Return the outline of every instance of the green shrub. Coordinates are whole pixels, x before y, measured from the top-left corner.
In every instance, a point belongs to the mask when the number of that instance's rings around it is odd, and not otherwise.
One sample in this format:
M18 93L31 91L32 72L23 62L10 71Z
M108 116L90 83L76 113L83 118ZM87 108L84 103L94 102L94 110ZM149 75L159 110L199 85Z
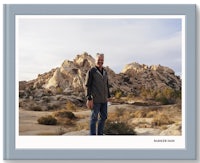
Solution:
M43 116L41 117L37 120L39 124L50 125L56 125L57 123L57 119L50 115L46 115L48 116Z
M110 122L112 121L106 121L105 127L104 131L105 135L136 135L136 133L133 128L132 128L125 123L123 122L116 121Z

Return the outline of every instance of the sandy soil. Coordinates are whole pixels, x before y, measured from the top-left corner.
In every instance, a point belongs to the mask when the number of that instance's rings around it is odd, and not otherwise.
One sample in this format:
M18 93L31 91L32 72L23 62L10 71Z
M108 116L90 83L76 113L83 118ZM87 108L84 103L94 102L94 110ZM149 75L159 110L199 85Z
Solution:
M50 115L54 112L46 111L33 111L23 110L21 107L19 110L19 135L88 135L89 132L88 129L83 128L75 129L73 125L70 126L70 125L63 127L63 125L42 125L38 124L37 119L43 116ZM90 123L89 122L90 110L84 110L82 111L74 112L75 116L80 117L75 121L77 127L77 123L81 125L85 123L86 125ZM136 131L138 135L159 135L160 131L159 129L145 128L136 127L135 130ZM145 107L143 106L136 106L124 104L122 105L110 105L108 108L108 112L114 112L118 109L120 108L131 109L141 109ZM134 118L132 122L133 124L134 122L135 121L139 122L141 121L136 118ZM150 119L146 118L145 120L146 122ZM141 120L144 121L144 120L145 119Z
M50 115L53 113L49 111L30 111L20 108L19 111L19 135L59 135L61 131L59 130L63 130L63 126L61 125L44 125L38 124L37 119L43 116ZM84 111L75 112L73 113L77 116L83 117L84 118L80 119L78 123L81 123L89 120L90 112L92 111L88 110L84 110ZM112 112L116 110L118 108L114 105L110 105L108 109L108 112ZM127 108L130 106L126 105L120 105L120 108ZM66 131L67 132L71 130L69 127L69 130L65 129Z
M21 109L19 111L19 134L22 135L57 135L57 131L59 128L59 126L47 125L42 125L38 124L37 119L41 117L41 116L50 115L51 113L52 112L35 111L29 111Z

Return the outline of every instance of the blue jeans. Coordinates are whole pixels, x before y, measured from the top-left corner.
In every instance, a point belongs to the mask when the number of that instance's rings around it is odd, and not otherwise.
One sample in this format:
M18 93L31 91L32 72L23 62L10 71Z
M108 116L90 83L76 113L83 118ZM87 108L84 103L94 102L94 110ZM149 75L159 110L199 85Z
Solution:
M90 135L103 135L104 125L107 118L107 102L105 103L94 103L93 109L91 111L90 128ZM96 126L98 120L98 126L96 127ZM96 128L97 128L98 129L96 133Z

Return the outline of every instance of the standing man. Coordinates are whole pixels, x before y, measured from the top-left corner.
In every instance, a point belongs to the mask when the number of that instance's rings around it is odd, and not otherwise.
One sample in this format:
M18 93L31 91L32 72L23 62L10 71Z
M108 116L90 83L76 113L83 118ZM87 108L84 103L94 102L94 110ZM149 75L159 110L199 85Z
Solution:
M90 135L103 135L104 125L107 118L107 104L108 100L110 97L110 95L108 83L108 78L106 70L103 68L104 58L104 54L101 54L97 53L96 58L96 66L91 68L88 72L86 76L86 80L85 84L86 88L86 93L87 101L86 103L87 107L91 109L90 128ZM97 132L96 129L96 124L98 125L97 128ZM98 124L97 122L98 120Z

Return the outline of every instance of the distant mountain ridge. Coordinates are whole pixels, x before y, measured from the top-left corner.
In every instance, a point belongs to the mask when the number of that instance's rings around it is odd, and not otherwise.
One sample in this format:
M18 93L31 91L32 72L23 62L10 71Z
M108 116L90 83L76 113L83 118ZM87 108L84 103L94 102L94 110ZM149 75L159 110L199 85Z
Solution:
M62 63L60 67L51 70L43 74L39 74L37 78L33 80L27 81L19 81L19 94L21 98L25 98L29 97L33 98L40 98L51 94L56 95L61 94L66 95L72 100L82 102L84 101L84 89L85 77L87 72L91 67L95 66L95 60L92 56L87 53L77 55L73 61L66 60ZM117 91L121 91L125 95L132 94L136 96L139 96L143 90L162 90L166 88L179 91L181 90L181 80L179 76L176 76L173 70L167 67L159 65L155 65L149 66L133 62L125 66L121 73L117 74L111 69L108 67L104 67L107 71L109 76L109 80L110 90L113 95Z

